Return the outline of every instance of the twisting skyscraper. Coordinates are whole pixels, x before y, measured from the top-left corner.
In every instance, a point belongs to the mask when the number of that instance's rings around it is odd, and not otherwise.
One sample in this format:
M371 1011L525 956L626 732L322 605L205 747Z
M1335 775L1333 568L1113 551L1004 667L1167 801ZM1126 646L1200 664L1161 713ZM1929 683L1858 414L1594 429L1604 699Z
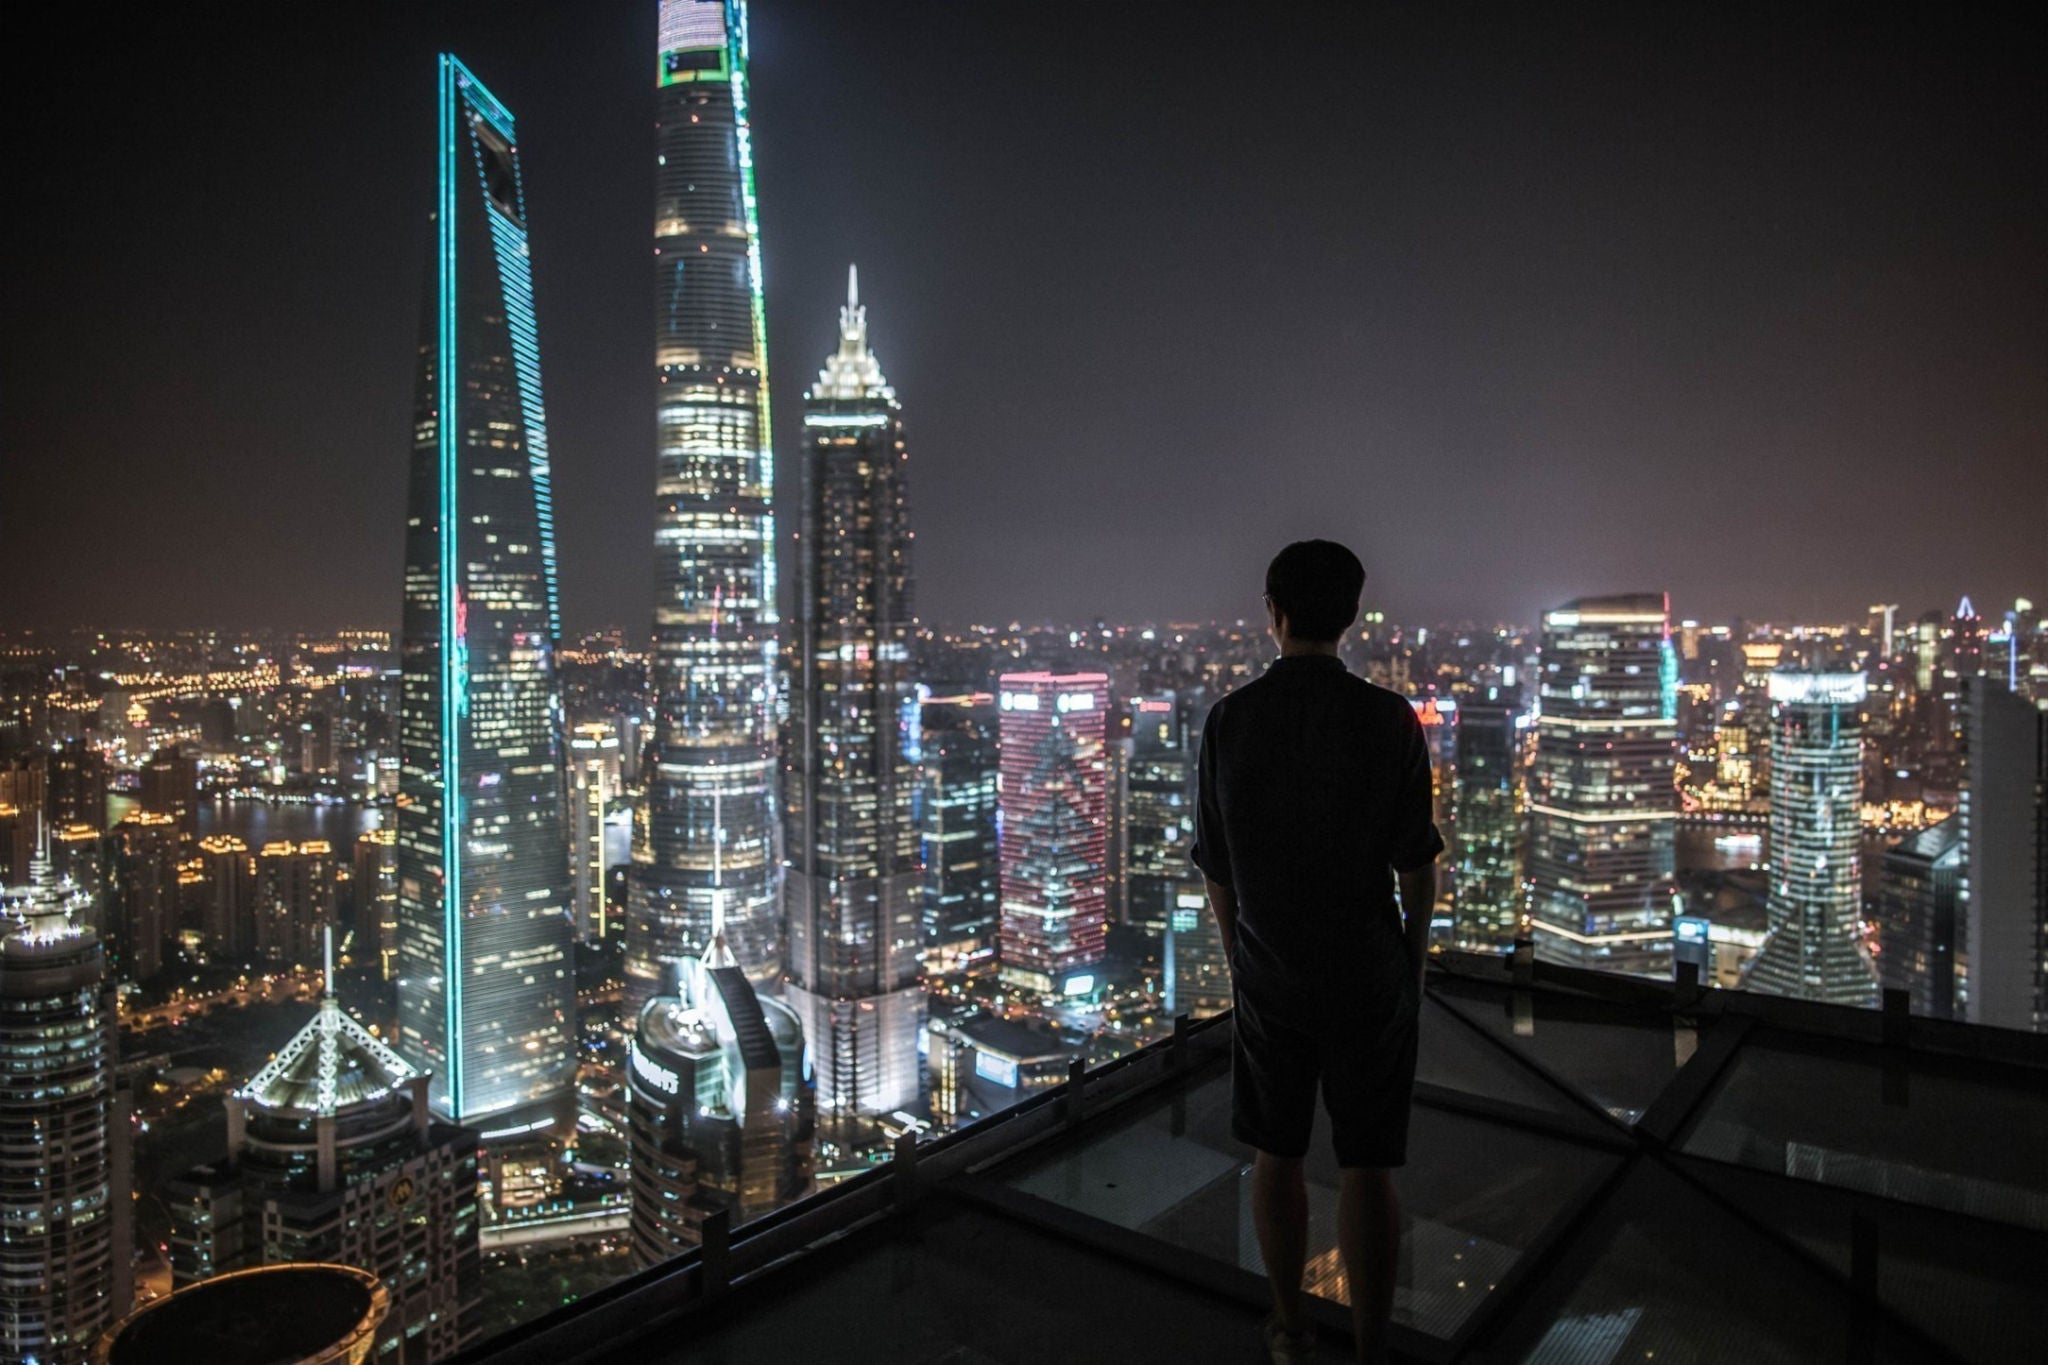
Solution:
M1876 1003L1876 982L1862 937L1861 821L1862 777L1862 709L1868 693L1864 674L1825 674L1776 671L1767 679L1772 715L1768 921L1769 935L1745 979L1752 990L1865 1007Z
M774 671L777 621L771 452L758 229L748 122L745 0L661 0L658 37L655 250L657 420L655 678L657 712L635 827L626 939L627 1016L634 1019L649 998L672 990L672 971L705 952L717 933L756 985L776 988L782 968Z
M419 352L402 637L401 786L398 800L399 1050L413 1067L431 1074L434 1112L491 1132L566 1115L574 1097L572 930L563 811L563 744L555 655L559 635L548 456L526 235L526 213L513 118L455 58L441 59L435 249Z
M865 313L850 269L848 302L840 313L840 342L806 399L799 637L789 742L787 854L788 999L801 1018L815 1064L818 1106L832 1115L885 1114L916 1105L920 1089L920 832L915 818L920 730L908 664L913 612L903 430L899 404L868 345Z

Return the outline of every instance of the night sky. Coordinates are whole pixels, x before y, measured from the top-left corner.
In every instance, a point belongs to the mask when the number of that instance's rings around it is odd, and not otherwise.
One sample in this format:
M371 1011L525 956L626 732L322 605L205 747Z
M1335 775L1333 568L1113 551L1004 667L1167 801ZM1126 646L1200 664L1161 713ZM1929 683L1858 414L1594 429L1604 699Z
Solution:
M1253 614L1271 550L1303 534L1346 539L1368 563L1371 599L1401 620L1519 619L1576 594L1666 588L1685 617L1848 618L1879 599L1921 609L2048 592L2048 49L2025 6L1620 5L1615 8L951 3L760 3L754 9L754 97L782 507L793 511L800 396L832 344L847 262L858 261L876 351L907 407L921 612L928 621L1208 619ZM0 452L0 626L396 626L415 345L432 185L436 50L454 49L519 117L555 469L567 627L646 630L652 594L653 417L651 283L653 3L45 6L8 43L10 146Z

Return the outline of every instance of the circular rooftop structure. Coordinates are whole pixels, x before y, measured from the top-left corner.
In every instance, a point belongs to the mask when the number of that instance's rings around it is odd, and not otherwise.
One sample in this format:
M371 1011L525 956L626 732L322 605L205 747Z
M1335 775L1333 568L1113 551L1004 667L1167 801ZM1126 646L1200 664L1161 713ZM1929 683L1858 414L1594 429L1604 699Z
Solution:
M373 1274L341 1265L292 1263L232 1272L186 1287L135 1312L105 1334L93 1349L92 1365L162 1365L174 1361L202 1361L209 1365L359 1365L368 1360L390 1305L388 1290Z

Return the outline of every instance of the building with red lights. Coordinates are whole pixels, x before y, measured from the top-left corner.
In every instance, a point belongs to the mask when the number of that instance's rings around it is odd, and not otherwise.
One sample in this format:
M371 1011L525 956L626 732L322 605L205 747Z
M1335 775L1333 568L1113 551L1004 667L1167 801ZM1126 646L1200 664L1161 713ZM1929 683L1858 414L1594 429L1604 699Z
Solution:
M1107 816L1106 709L1109 681L1105 674L1003 674L999 687L1000 743L999 836L1001 878L1000 979L1019 989L1068 996L1084 995L1095 989L1104 953L1107 913Z

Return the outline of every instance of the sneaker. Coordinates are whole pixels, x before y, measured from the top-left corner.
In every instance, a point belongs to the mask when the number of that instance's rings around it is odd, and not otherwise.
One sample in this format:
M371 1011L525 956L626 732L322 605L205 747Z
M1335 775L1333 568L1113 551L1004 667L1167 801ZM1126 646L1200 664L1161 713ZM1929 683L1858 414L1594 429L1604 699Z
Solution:
M1264 1338L1273 1365L1310 1365L1315 1344L1311 1330L1305 1326L1300 1331L1292 1333L1285 1331L1277 1317L1269 1317L1264 1324Z

